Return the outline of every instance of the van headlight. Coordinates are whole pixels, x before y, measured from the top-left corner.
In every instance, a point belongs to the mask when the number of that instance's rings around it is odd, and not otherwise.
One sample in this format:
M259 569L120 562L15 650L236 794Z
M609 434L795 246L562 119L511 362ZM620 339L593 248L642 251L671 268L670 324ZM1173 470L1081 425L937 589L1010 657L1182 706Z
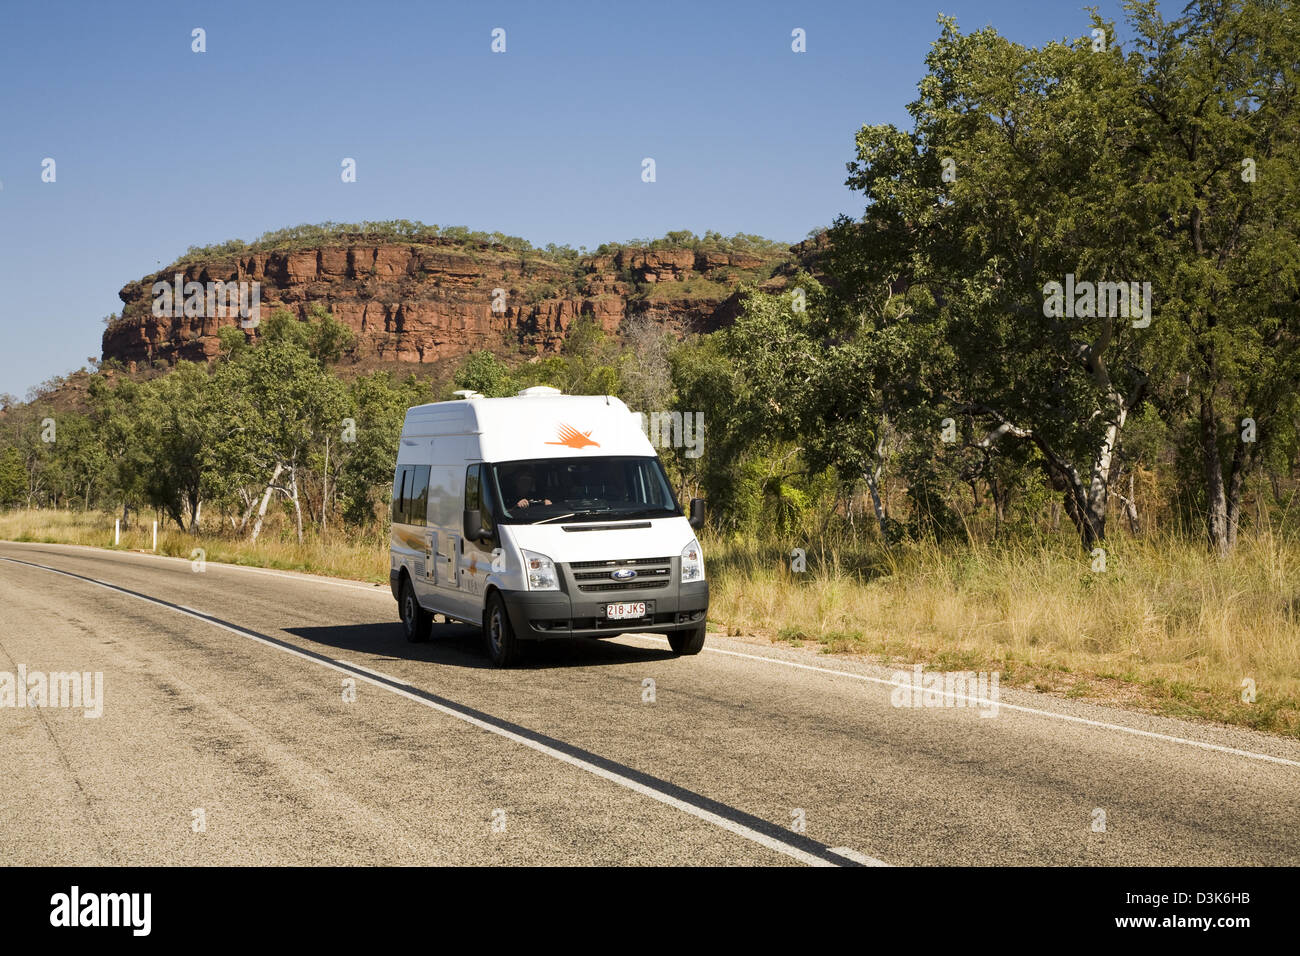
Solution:
M704 580L705 575L701 548L697 540L693 540L681 551L681 582L684 583Z
M554 563L551 558L543 554L521 548L529 590L559 590L558 578Z

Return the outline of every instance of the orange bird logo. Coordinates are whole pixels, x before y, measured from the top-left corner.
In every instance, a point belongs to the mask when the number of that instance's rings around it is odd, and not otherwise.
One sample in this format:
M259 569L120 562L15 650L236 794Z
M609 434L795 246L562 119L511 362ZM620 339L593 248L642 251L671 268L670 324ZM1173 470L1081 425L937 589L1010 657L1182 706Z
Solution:
M562 445L577 450L587 447L600 447L598 443L590 439L591 431L581 432L567 424L561 424L558 431L560 441L545 442L551 445Z

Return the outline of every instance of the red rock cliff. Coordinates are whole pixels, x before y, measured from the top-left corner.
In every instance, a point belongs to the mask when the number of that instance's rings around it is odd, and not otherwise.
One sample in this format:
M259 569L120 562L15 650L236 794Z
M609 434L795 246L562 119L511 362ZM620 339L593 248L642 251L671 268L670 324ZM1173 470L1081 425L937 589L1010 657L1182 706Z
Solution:
M151 287L156 280L172 283L179 272L185 282L259 282L262 318L281 307L305 318L312 305L321 304L356 333L355 361L429 363L486 348L540 353L557 349L577 318L591 315L605 330L616 331L625 318L642 314L678 333L713 330L731 319L737 307L736 287L743 281L782 283L769 277L786 263L781 257L674 249L625 249L572 261L556 261L535 253L520 254L487 244L439 240L414 244L359 241L298 251L256 252L174 266L122 288L123 314L103 334L103 358L129 364L211 359L218 351L217 328L238 324L238 317L154 317ZM504 311L492 310L496 289L504 289Z

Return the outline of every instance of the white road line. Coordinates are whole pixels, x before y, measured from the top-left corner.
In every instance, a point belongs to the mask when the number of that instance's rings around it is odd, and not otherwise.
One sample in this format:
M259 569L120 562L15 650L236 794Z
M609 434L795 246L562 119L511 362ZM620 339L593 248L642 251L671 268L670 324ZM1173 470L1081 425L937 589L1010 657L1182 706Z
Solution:
M879 866L883 864L869 856L851 848L847 847L834 847L829 851L863 865L868 866Z
M56 569L40 566L45 570L66 576L173 611L284 653L357 678L441 713L517 743L707 822L775 852L780 853L811 866L834 867L835 863L746 826L657 790L635 780L505 729L393 686L385 680L369 678L338 662L325 660L265 639L257 635L191 611L142 595L131 593L119 587ZM869 858L876 866L889 866L882 861Z
M358 669L377 677L393 682L406 684L408 683L400 678L371 669L357 663L341 659L336 659L338 663L346 667Z
M998 707L1130 734L1292 767L1300 768L1300 761L1161 733L1052 711L998 701ZM821 667L759 655L705 646L704 651L747 659L895 687L912 688L912 684L830 668ZM942 691L948 696L959 697L987 705L987 700Z

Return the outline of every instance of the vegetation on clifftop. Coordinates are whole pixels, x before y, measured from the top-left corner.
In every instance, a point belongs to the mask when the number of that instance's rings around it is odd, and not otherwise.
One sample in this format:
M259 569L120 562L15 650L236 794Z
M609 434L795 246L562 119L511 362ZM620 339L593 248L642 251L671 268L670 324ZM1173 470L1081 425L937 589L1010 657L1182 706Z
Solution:
M523 238L502 233L473 230L465 226L442 226L407 220L385 220L354 223L326 222L293 226L267 232L251 242L238 239L206 246L192 246L167 269L174 269L198 262L216 260L259 252L283 252L363 242L429 244L442 243L474 245L563 262L574 262L590 254L586 248L551 243L539 247ZM741 233L728 237L712 230L700 237L688 230L677 230L657 239L639 239L603 244L594 251L598 255L614 254L621 249L661 249L678 248L721 253L742 253L767 258L789 255L789 245L759 236Z

